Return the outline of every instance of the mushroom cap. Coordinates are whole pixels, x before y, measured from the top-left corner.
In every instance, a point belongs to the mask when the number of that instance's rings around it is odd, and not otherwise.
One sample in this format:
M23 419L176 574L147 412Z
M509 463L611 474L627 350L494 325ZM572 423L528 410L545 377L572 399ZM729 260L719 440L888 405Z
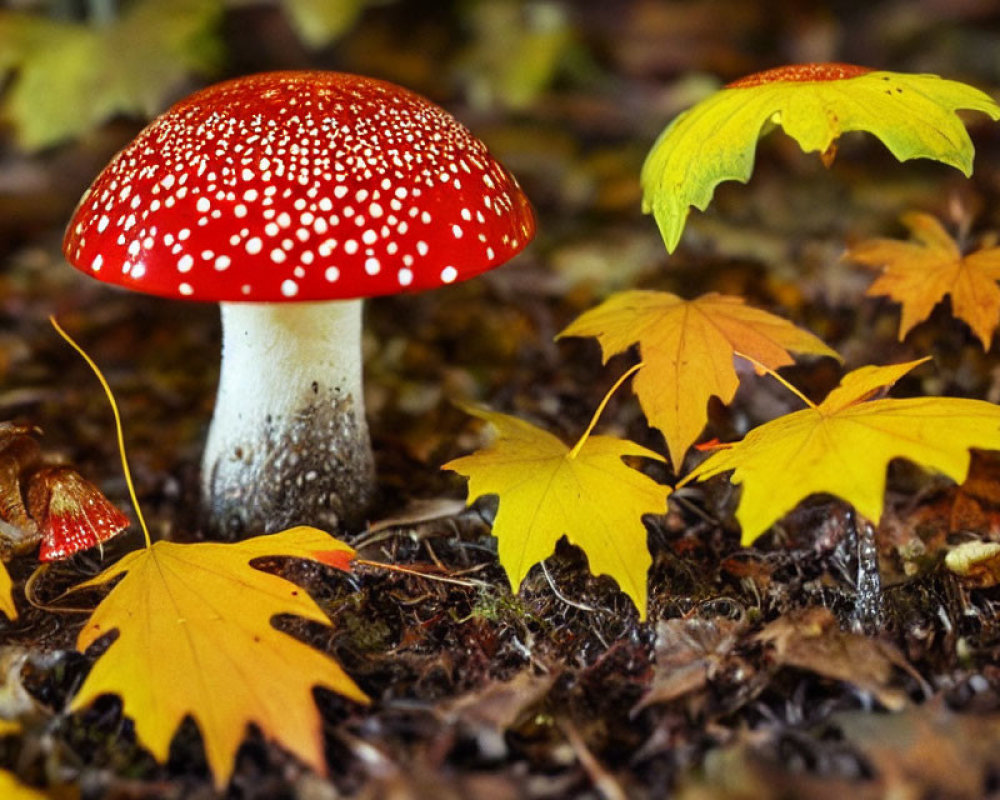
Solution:
M149 124L97 177L75 210L63 241L64 254L75 267L105 282L161 296L210 301L310 301L357 298L435 287L471 277L509 260L534 237L534 212L514 178L462 124L425 98L391 83L348 74L312 71L257 74L213 85L184 99Z

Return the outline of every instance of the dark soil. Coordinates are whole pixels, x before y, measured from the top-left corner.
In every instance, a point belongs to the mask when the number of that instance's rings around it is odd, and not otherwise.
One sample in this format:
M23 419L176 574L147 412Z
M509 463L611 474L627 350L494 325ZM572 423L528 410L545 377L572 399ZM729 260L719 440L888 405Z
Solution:
M226 795L233 798L836 798L1000 796L1000 588L973 585L944 569L943 554L956 541L1000 538L1000 478L990 456L976 458L975 481L960 489L904 463L892 465L886 515L876 535L881 589L858 556L860 524L840 500L813 497L747 549L731 516L738 496L724 478L677 492L666 517L646 518L653 561L647 622L609 579L591 577L583 554L564 543L512 596L490 535L495 499L464 507L464 481L439 466L484 444L487 433L454 404L481 401L573 441L629 358L602 366L596 342L552 338L577 315L620 287L658 288L691 298L708 291L734 293L812 330L845 356L845 368L934 356L893 392L1000 399L1000 360L943 306L900 343L897 306L862 296L871 275L840 260L846 243L871 235L904 236L897 217L911 208L934 212L971 244L1000 231L1000 131L981 118L968 118L977 153L974 178L926 161L900 165L870 136L846 136L831 170L778 134L763 140L751 184L721 186L708 213L693 212L680 250L668 259L652 219L639 213L638 168L657 133L711 74L724 81L785 62L838 60L964 79L990 91L1000 85L1000 18L989 3L754 4L728 0L512 3L529 16L545 4L561 8L573 41L548 87L517 108L476 92L489 77L473 56L497 45L475 27L471 4L400 0L370 7L345 39L316 53L300 47L275 8L231 11L226 21L227 74L300 65L372 73L410 85L452 109L516 173L538 209L539 238L515 263L463 285L369 303L366 324L367 408L378 460L379 496L366 530L340 532L365 558L465 579L466 587L365 566L350 575L305 562L263 564L307 588L331 619L332 629L287 617L279 626L336 657L374 702L366 709L318 689L330 775L318 777L251 730ZM85 364L50 329L53 313L104 369L120 404L138 495L156 538L199 541L198 463L217 380L219 329L216 308L127 295L102 287L64 264L58 244L72 204L104 162L142 123L119 120L66 147L29 156L9 138L0 153L0 176L31 173L35 181L3 180L0 193L0 417L39 425L45 452L75 465L124 509L128 504L106 401ZM19 715L24 734L0 739L0 765L59 798L204 798L215 796L195 724L184 723L163 766L144 751L114 697L74 714L66 706L98 653L73 650L84 614L35 609L21 600L19 620L0 627L0 717ZM797 400L767 378L748 377L731 407L713 406L706 438L735 439L760 422L796 408ZM140 542L135 531L46 572L36 591L48 601ZM618 392L602 417L601 429L665 451L628 391ZM842 370L828 358L788 369L788 378L817 399L837 383ZM9 564L19 584L37 565L25 556ZM646 464L654 479L674 483L668 467Z

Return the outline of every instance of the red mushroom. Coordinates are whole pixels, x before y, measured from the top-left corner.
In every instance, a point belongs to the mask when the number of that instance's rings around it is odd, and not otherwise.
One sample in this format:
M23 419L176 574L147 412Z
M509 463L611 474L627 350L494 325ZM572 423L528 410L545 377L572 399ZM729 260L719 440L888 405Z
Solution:
M381 81L341 73L283 72L255 75L215 85L189 96L155 120L106 167L83 197L68 227L63 249L71 264L102 281L166 297L221 302L223 347L219 392L203 461L202 490L213 528L229 534L272 531L303 522L334 528L358 520L373 492L373 460L363 408L360 341L361 298L436 287L465 279L506 262L530 241L535 231L532 211L517 182L466 129L440 108L406 89Z

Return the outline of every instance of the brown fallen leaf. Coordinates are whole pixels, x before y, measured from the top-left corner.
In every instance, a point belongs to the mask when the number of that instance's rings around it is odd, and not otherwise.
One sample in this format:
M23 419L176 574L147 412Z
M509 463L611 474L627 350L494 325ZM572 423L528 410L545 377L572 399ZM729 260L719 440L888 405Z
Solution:
M940 695L930 702L909 708L897 714L874 714L862 711L837 714L830 721L843 732L846 742L864 754L879 782L879 797L913 798L918 797L946 797L952 800L979 800L989 793L986 789L996 772L996 744L1000 739L1000 714L966 714L952 711Z
M957 487L950 512L949 531L975 531L980 533L1000 536L1000 453L972 450L969 471L965 481Z
M745 620L733 620L723 617L708 619L689 617L659 621L656 626L655 663L652 685L632 710L633 715L652 704L669 702L701 689L733 659L732 651L747 626Z
M834 616L828 609L813 607L787 614L769 624L753 638L772 647L772 658L776 664L805 670L830 679L846 682L872 695L889 710L899 710L907 705L907 694L902 690L891 686L894 666L912 673L912 668L892 645L873 638L840 630Z

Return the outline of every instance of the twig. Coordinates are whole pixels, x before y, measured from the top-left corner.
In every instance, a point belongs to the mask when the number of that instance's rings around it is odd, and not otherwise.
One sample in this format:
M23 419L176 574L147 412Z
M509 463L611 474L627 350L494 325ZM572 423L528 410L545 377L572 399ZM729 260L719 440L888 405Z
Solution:
M560 592L547 568L544 560L540 562L543 573L553 593L564 603L568 605L587 612L595 613L601 610L582 603L570 600Z

